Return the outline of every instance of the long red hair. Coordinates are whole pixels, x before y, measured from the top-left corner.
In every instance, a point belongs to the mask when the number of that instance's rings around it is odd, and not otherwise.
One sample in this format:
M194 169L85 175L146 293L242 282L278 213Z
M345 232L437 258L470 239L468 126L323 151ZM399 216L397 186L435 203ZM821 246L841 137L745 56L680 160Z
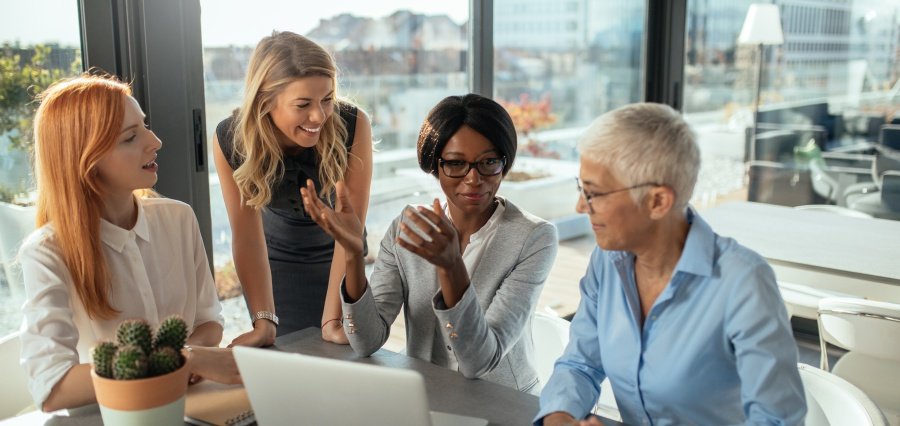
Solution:
M102 191L98 181L96 168L98 161L115 147L123 123L126 97L132 94L128 85L112 78L85 74L81 76L56 82L40 95L41 102L34 120L35 154L35 171L38 194L36 220L38 228L49 223L53 229L53 238L70 273L76 291L91 318L109 319L119 313L110 303L110 276L103 254L100 233L101 204Z

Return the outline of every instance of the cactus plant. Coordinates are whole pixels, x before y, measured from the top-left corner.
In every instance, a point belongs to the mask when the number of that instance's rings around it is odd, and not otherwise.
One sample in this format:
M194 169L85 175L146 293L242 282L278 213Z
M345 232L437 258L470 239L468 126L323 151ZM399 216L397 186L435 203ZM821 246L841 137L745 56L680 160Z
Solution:
M120 346L115 355L113 362L113 378L119 380L132 380L147 377L148 367L147 356L140 347L133 345Z
M155 349L149 358L149 374L151 377L165 374L177 370L182 364L181 359L181 355L172 348L167 346L163 346Z
M118 345L121 347L129 345L133 345L142 349L145 355L151 353L152 349L152 333L150 325L146 321L139 319L122 321L117 330L117 335Z
M173 315L164 319L157 330L153 343L154 348L170 347L178 353L183 347L187 338L187 327L183 319L177 315Z
M100 343L93 349L94 369L98 376L120 380L129 380L166 374L179 369L185 362L180 352L186 342L187 334L187 327L181 316L173 315L163 320L154 336L147 322L139 319L123 321L119 326L116 333L118 344L106 341Z
M108 341L102 341L93 349L93 361L95 370L99 376L107 378L113 378L113 359L117 351L117 347L115 343Z

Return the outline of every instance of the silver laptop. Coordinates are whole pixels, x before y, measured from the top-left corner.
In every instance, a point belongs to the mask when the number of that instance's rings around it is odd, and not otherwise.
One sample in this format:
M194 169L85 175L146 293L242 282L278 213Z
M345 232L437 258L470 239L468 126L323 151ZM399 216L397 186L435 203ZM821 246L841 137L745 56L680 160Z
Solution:
M347 424L353 425L440 426L484 426L489 423L483 419L446 413L429 412L426 391L423 377L415 371L371 365L257 348L234 347L234 355L257 420L261 426Z

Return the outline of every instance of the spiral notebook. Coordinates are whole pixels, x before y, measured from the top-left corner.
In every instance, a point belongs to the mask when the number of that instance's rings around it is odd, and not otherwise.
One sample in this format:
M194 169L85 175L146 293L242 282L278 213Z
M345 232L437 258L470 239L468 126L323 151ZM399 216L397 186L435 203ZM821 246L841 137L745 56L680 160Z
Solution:
M192 424L204 426L214 425L235 426L257 425L246 391L242 385L225 385L206 380L188 388L185 404L185 422Z

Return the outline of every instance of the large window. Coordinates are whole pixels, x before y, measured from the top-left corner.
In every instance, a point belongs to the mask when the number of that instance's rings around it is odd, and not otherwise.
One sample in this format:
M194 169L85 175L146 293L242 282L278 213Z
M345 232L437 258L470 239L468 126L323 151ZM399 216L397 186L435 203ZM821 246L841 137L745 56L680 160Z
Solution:
M468 83L466 70L468 7L466 2L425 3L403 0L380 2L361 1L322 3L313 8L293 1L229 2L203 0L201 8L208 148L212 153L212 138L217 124L242 103L244 80L249 57L258 40L276 30L292 31L306 36L322 45L333 54L340 69L339 81L341 94L359 104L370 116L377 150L374 156L374 176L367 221L369 247L378 247L385 229L406 204L427 202L439 191L434 179L418 170L415 146L419 128L429 109L446 95L467 93ZM231 232L216 172L210 168L210 198L213 233L214 264L221 295L229 297L240 293L231 257ZM246 320L242 297L225 302L227 318L239 320L225 334L234 333Z
M0 337L20 327L24 291L20 271L15 258L20 243L34 228L34 202L35 198L30 156L33 144L31 133L32 119L37 106L33 99L36 94L58 79L80 73L82 69L77 6L76 2L64 0L37 0L29 2L12 2L4 5L0 21ZM50 9L55 13L44 13Z
M573 0L494 0L494 96L511 113L519 135L519 154L511 173L501 186L500 193L528 211L556 223L562 239L583 235L590 232L585 216L574 213L577 197L572 178L577 175L576 140L591 121L608 110L641 100L646 7L645 2L616 2Z
M900 87L897 82L900 77L900 3L893 1L816 1L782 0L773 2L779 7L784 44L763 46L761 57L756 46L736 43L751 1L729 1L695 0L688 2L686 29L684 113L698 131L704 162L715 167L705 167L697 187L702 207L725 197L791 206L814 204L829 204L881 218L898 219L900 214L885 203L888 193L880 191L884 171L900 169L900 159L893 165L880 166L888 156L882 148L898 136L881 136L883 124L900 124ZM760 85L756 135L752 135L757 81Z

